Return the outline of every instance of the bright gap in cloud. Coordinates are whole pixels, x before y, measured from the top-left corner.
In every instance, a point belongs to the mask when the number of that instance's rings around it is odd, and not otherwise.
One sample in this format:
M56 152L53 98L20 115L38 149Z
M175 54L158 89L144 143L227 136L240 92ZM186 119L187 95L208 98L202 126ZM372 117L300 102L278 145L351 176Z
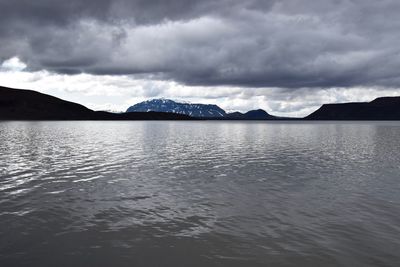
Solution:
M1 65L0 70L3 71L21 71L25 69L26 69L27 65L23 62L17 57L14 57L4 61Z

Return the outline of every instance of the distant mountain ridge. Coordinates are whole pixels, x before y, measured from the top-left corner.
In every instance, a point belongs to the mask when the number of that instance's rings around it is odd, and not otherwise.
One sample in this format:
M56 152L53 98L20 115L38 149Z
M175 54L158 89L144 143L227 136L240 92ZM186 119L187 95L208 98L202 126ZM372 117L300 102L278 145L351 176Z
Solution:
M227 118L231 119L244 120L273 120L278 118L272 115L271 115L264 110L260 109L256 109L258 110L252 110L245 113L237 112L235 112L227 114Z
M182 114L198 118L220 119L235 120L271 120L277 118L269 114L265 111L261 109L255 110L250 111L245 113L237 112L232 113L228 113L217 105L184 103L178 102L168 99L153 99L142 102L136 104L128 108L126 112L145 112L152 111L173 113Z
M369 102L334 104L326 104L322 106L316 111L304 118L288 118L276 117L261 109L251 111L244 113L239 112L227 113L222 109L216 105L211 105L180 103L176 106L174 101L164 99L157 101L146 101L133 106L140 107L142 111L136 112L118 113L113 113L101 111L94 111L79 104L63 100L55 97L30 90L14 89L0 86L0 120L200 120L204 119L217 120L400 120L400 97L382 97ZM164 108L160 113L158 107ZM149 108L148 103L155 105ZM208 117L211 115L215 117Z
M226 112L222 109L216 105L206 104L198 104L184 103L178 102L168 99L152 99L134 105L128 108L126 112L147 112L151 111L173 113L182 114L194 117L213 118L220 118L226 116Z

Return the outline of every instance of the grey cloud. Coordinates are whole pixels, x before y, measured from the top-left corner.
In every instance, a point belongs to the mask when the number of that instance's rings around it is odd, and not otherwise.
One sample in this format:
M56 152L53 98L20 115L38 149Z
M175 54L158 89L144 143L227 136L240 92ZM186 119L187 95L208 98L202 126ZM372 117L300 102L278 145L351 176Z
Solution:
M0 19L0 36L2 43L0 50L0 61L17 55L33 70L46 69L51 71L70 74L83 72L101 75L146 75L150 78L179 81L185 84L210 86L227 85L247 87L273 87L293 89L368 86L398 87L400 83L400 36L398 15L400 11L400 3L395 0L338 0L311 2L294 0L280 1L249 1L227 0L218 1L150 0L127 1L93 0L77 0L63 1L53 0L21 1L0 0L0 8L3 14Z
M89 18L104 21L117 23L123 21L131 21L137 24L156 24L166 20L178 20L191 19L209 14L226 14L234 12L236 10L246 9L269 10L277 0L250 0L246 1L226 0L215 1L207 0L118 0L37 0L33 1L29 0L1 0L0 3L2 14L1 21L6 22L11 21L16 22L21 20L41 25L63 25L68 24L80 19L85 19Z

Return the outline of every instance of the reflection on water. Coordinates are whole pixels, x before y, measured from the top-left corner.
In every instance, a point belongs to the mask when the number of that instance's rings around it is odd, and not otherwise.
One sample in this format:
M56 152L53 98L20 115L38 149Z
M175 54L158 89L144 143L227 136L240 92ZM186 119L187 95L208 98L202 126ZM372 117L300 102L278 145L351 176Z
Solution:
M400 122L329 123L178 122L0 122L0 266L263 266L267 265L280 266L397 266L400 261Z

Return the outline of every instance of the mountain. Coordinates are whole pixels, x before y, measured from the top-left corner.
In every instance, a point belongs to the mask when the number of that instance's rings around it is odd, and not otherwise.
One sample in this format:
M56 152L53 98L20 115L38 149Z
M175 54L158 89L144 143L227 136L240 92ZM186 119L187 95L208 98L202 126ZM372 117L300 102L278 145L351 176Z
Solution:
M307 120L400 120L400 97L381 97L383 98L378 98L370 102L351 103L335 104L326 104L305 118Z
M261 109L257 109L259 110L252 110L245 113L237 112L227 114L226 117L230 119L237 120L271 120L276 119L276 117L269 114L265 111Z
M222 109L216 105L202 104L180 103L172 100L166 99L153 99L136 104L128 108L127 112L146 112L151 111L172 113L183 114L194 117L203 118L221 118L226 116L226 112Z
M155 112L137 113L126 113L118 114L106 112L97 112L89 109L79 104L62 100L58 98L37 92L29 90L13 89L4 87L0 87L0 120L186 120L193 119L188 116L177 114Z
M166 99L153 99L136 104L128 108L127 112L143 112L154 111L184 114L195 117L202 118L214 119L233 120L267 120L276 119L276 117L272 116L262 109L254 110L244 113L237 112L231 113L227 113L222 109L216 105L195 104L174 102L176 101Z

